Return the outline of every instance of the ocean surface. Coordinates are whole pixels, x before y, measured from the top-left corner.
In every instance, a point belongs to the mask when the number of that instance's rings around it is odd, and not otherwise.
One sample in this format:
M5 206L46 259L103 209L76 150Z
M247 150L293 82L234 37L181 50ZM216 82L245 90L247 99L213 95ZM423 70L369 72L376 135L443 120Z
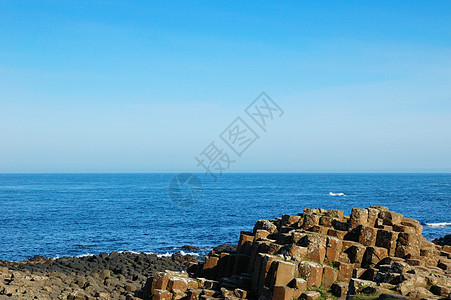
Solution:
M342 209L348 215L353 207L368 207L372 205L383 205L408 217L418 219L424 224L424 236L430 240L451 233L451 174L225 174L215 182L198 174L202 186L193 191L188 184L175 192L187 195L174 200L174 186L168 187L175 174L0 174L0 260L22 260L37 255L49 257L73 256L125 250L140 252L171 253L180 250L182 245L191 245L201 247L204 253L217 244L237 242L240 230L251 230L258 219L269 219L286 214L296 214L303 211L303 207L333 209Z

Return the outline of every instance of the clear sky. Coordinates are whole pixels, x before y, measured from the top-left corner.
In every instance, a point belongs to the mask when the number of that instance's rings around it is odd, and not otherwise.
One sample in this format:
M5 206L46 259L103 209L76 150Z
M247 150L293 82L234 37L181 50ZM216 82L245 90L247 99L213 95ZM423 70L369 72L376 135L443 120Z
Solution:
M256 132L261 136L230 168L230 172L450 172L451 166L451 1L216 1L154 1L0 1L0 172L201 172L194 159L238 116L246 117L243 109L264 90L286 113L271 123L266 133Z

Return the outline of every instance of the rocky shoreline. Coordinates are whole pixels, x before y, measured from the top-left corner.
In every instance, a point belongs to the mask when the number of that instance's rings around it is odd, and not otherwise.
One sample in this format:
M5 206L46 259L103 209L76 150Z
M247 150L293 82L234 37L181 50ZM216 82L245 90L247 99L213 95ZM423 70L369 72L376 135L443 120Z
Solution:
M302 299L451 299L451 236L429 242L422 235L422 226L418 221L407 218L384 207L379 206L365 209L353 208L350 217L337 210L307 209L297 215L287 215L271 220L258 220L252 232L242 231L237 246L222 245L215 248L203 259L190 255L175 254L169 257L163 257L151 254L125 252L53 259L36 256L26 261L16 262L0 261L0 299L100 299L207 300L226 299L230 300L249 299L287 300Z
M103 253L98 255L79 257L66 257L54 259L36 256L28 260L17 262L0 261L0 299L115 299L132 299L136 297L143 298L142 289L145 285L147 280L157 272L169 270L174 271L181 271L186 269L190 263L199 261L196 256L175 254L169 257L163 257L152 254L125 252L113 252L109 254Z

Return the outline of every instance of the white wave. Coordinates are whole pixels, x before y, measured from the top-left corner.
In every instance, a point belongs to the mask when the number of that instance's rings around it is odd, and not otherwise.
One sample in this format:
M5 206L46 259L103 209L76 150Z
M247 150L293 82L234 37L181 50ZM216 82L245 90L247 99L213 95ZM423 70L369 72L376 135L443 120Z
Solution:
M438 223L424 223L425 226L432 227L446 227L451 226L451 222L440 222Z
M345 194L341 192L339 193L337 193L329 192L329 195L332 196L347 196Z
M86 253L84 254L83 254L75 256L73 257L80 258L94 256L97 254ZM67 257L71 257L73 256L63 255L57 255L53 257L51 257L55 260L56 260Z
M75 257L80 258L93 256L96 254L86 253L84 254L82 254Z
M124 250L122 251L117 251L117 253L126 253L138 255L141 253L139 252L128 250Z
M127 253L137 255L143 253L147 255L155 255L158 257L171 257L174 253L179 253L184 256L186 255L199 256L199 253L181 251L175 252L170 253L170 252L163 253L147 252L139 252L128 250L124 250L122 251L117 251L117 253ZM87 253L75 256L76 258L80 258L94 256L99 255L97 254ZM58 255L52 258L55 259L59 259L67 256L62 256Z
M179 251L178 253L179 253L184 256L186 255L199 256L199 254L198 253L190 252ZM171 253L167 252L163 254L159 253L161 254L155 254L159 257L170 257L174 254L176 253ZM151 253L154 254L156 253Z
M192 252L188 252L180 251L181 256L182 255L186 255L199 256L199 254L197 253Z

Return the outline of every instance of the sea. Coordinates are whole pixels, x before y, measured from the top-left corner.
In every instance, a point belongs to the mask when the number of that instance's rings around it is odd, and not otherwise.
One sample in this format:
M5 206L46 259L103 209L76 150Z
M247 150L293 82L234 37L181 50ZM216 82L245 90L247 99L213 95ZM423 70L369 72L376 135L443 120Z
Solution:
M166 256L176 252L204 255L214 246L226 243L236 244L241 230L250 231L257 220L278 218L284 214L299 214L306 208L341 209L348 215L353 207L365 208L374 205L383 205L407 217L419 220L424 226L423 235L429 240L451 234L451 174L247 174L224 174L216 178L202 174L0 174L0 260L20 261L38 255L47 257L80 256L116 251L148 252ZM194 251L184 250L183 245L197 246L200 250Z

